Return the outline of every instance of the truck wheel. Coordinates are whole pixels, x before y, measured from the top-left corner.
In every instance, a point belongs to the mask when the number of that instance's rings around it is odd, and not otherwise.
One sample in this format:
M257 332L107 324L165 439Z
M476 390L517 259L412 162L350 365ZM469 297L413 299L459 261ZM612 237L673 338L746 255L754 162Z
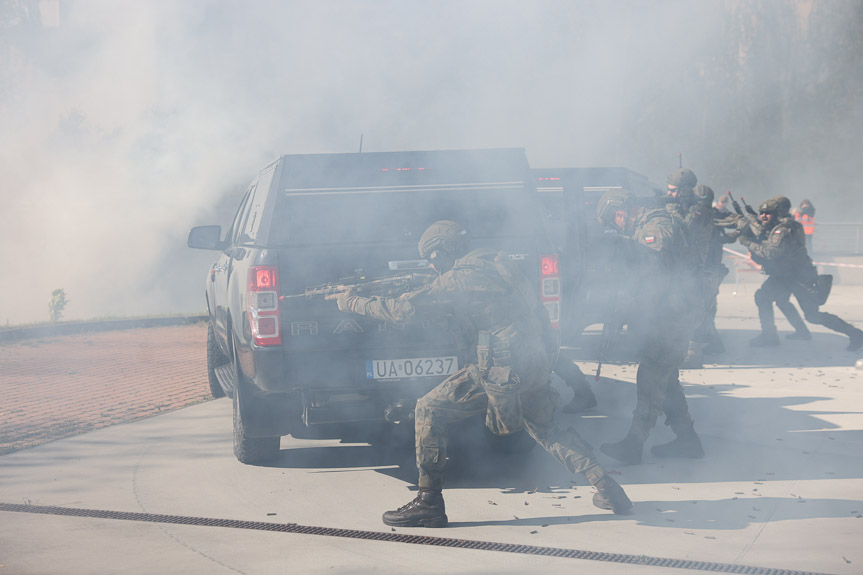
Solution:
M280 437L249 437L246 431L243 416L243 411L240 406L240 390L236 388L233 397L233 445L235 457L242 463L254 465L264 463L273 459L278 455L280 447Z
M207 345L207 357L208 379L210 390L213 398L220 398L225 396L225 392L221 386L216 376L215 371L216 367L229 363L229 360L221 350L215 338L212 322L208 322Z
M233 443L234 453L238 461L247 464L261 464L273 459L278 455L280 447L280 436L260 437L253 437L249 435L246 422L249 414L253 413L254 401L250 394L235 355L232 367L234 371L233 410ZM264 405L263 410L268 406Z

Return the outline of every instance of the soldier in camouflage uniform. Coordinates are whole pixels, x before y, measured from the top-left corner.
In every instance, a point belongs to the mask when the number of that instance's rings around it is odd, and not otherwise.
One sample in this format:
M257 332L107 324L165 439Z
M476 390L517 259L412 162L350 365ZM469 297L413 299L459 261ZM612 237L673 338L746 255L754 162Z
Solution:
M524 430L573 473L583 473L597 489L593 502L597 507L619 513L626 513L632 506L624 491L597 462L590 446L573 431L558 429L553 420L557 396L548 383L551 358L548 317L530 283L513 262L503 254L489 249L468 250L467 231L452 221L438 221L428 228L419 241L419 255L429 260L439 276L429 285L396 298L360 297L349 291L336 296L340 310L368 316L397 325L434 314L447 313L460 334L467 334L471 342L468 364L417 401L415 412L416 453L419 476L419 491L416 498L396 510L384 513L383 520L386 525L440 527L447 523L442 492L447 449L447 427L451 423L484 413L488 428L500 436Z
M731 213L714 206L712 210L712 232L703 266L707 281L707 306L704 317L700 325L695 329L694 341L706 343L703 353L720 354L726 350L715 326L715 319L717 311L717 301L720 285L729 271L728 267L723 264L723 245L735 242L738 235L736 229L725 229L737 227L730 221ZM705 197L714 197L714 191L707 186L698 185L695 194Z
M598 219L603 225L613 227L628 237L628 263L637 276L636 291L630 295L637 303L638 314L630 320L629 326L641 345L641 355L636 378L637 403L629 432L622 441L601 445L601 451L614 458L633 465L641 462L644 444L659 415L663 414L677 437L667 444L652 446L651 453L661 457L703 457L703 449L693 423L679 378L679 368L686 355L693 324L693 311L704 301L697 285L699 281L683 227L683 223L663 208L650 209L636 204L632 193L614 190L603 195L597 206Z
M684 223L690 248L694 252L696 264L702 280L696 288L702 288L702 301L699 307L700 314L697 328L693 331L693 341L689 342L687 354L682 367L699 369L703 367L703 349L718 336L711 328L709 310L712 304L715 308L715 296L719 289L712 289L720 270L708 262L712 252L715 228L712 204L714 197L713 190L707 186L696 186L697 179L694 173L686 168L681 168L671 173L667 178L666 209Z
M817 288L818 274L806 250L803 228L789 213L791 204L787 197L777 196L762 203L759 209L760 230L755 234L749 226L741 226L746 231L737 240L749 249L753 260L761 265L768 278L756 292L755 301L759 311L762 333L749 343L754 347L775 346L780 344L774 320L773 303L777 303L795 328L795 333L788 336L793 339L809 339L809 332L793 305L789 301L790 295L794 295L808 322L824 326L849 337L848 351L855 351L863 347L863 332L833 314L819 311L821 303Z

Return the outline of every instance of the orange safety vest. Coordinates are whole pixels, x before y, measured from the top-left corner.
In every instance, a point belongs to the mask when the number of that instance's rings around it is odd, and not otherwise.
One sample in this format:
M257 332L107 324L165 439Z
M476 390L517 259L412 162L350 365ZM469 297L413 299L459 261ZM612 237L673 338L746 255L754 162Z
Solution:
M804 231L805 235L812 235L814 232L814 217L800 212L797 213L795 213L795 219L802 224Z

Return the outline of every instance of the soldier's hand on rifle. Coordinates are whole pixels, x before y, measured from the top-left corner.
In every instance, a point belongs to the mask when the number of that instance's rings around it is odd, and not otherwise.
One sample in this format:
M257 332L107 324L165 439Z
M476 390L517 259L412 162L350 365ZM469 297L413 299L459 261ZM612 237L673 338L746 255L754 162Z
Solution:
M351 311L350 304L350 298L356 297L352 289L346 286L340 285L335 293L328 294L324 299L330 301L334 299L337 303L340 311Z
M750 227L751 223L749 219L744 216L739 216L736 221L736 228L738 232L743 232Z

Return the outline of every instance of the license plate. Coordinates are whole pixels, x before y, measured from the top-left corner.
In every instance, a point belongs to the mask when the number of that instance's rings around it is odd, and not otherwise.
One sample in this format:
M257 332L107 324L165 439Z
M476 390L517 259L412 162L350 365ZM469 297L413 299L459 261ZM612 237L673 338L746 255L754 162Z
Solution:
M458 361L456 356L449 356L445 357L392 359L380 360L366 360L366 371L367 379L394 379L424 377L447 376L454 374L458 369Z

